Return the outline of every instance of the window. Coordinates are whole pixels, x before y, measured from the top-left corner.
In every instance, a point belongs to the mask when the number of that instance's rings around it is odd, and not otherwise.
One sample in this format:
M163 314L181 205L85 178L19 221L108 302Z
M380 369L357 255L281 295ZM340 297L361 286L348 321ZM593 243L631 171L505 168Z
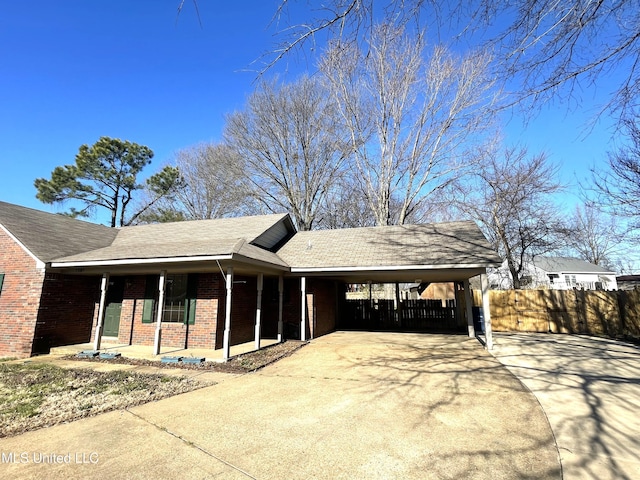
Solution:
M195 313L197 289L197 274L171 275L166 275L165 284L165 295L162 313L162 322L191 324L195 324ZM147 276L142 321L144 323L152 323L156 321L157 315L158 292L159 276L156 275Z
M565 283L569 286L575 286L577 282L576 281L576 276L574 275L565 275Z
M187 275L168 275L166 279L164 306L162 321L174 323L179 322L183 322L187 299Z
M2 291L2 289L4 281L5 274L4 273L0 273L0 294Z

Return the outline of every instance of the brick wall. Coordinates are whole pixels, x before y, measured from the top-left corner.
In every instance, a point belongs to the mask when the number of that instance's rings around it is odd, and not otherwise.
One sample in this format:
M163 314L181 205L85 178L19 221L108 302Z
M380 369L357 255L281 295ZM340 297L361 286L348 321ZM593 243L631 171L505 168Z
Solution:
M50 347L89 342L91 338L92 324L99 300L100 279L96 277L73 276L55 273L46 273L35 331L33 353L48 353Z
M307 316L306 331L307 338L314 338L334 331L336 327L337 312L336 308L338 291L336 282L328 280L313 278L306 278L306 298ZM284 287L286 292L283 315L283 319L285 326L285 338L300 340L301 301L300 278L285 279Z
M312 338L322 336L335 330L337 313L336 309L337 299L337 286L334 281L314 279L307 279L307 306L309 325L309 332Z
M31 257L0 228L0 272L5 274L3 286L0 295L0 356L14 356L23 358L31 355L33 340L40 303L40 297L45 272L36 270L36 261Z
M192 326L181 323L162 323L161 346L180 348L213 348L216 343L217 322L220 315L219 311L224 301L224 285L219 274L203 273L198 276L198 281L195 322ZM118 342L126 344L145 345L154 346L156 323L142 323L142 317L146 280L146 276L131 276L126 278L119 330ZM94 339L95 332L91 332Z

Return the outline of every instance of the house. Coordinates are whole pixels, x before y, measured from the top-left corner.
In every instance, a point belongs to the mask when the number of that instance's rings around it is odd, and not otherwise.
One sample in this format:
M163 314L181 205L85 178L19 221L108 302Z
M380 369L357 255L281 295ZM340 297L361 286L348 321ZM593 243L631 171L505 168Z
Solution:
M576 258L568 257L535 256L532 262L524 266L524 273L521 277L524 288L543 288L559 290L575 289L594 290L617 290L616 274L608 269ZM512 286L510 274L505 262L501 267L490 273L488 278L492 288L499 289L508 289Z
M486 281L486 268L498 265L499 259L474 222L468 222L297 232L289 214L279 214L111 228L0 201L0 355L27 356L43 352L54 346L91 342L98 351L107 340L132 345L147 345L157 355L161 347L223 349L223 357L228 359L230 345L254 341L258 349L262 338L284 339L286 334L304 340L331 332L340 325L341 306L348 284L373 282L454 281L469 296L468 279L479 274ZM469 335L473 334L472 322L468 320ZM482 299L488 303L488 286ZM486 346L491 347L490 328Z
M622 275L616 277L617 285L620 290L633 290L640 287L640 275Z

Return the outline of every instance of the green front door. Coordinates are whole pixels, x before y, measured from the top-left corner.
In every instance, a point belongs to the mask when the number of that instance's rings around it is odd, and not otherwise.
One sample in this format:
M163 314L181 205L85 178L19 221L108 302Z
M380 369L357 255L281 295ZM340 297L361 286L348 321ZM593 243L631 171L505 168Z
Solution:
M119 333L119 326L122 303L110 303L105 310L104 321L103 336L108 336L117 337Z
M109 287L107 291L106 304L103 325L103 336L117 337L119 333L120 316L121 312L124 289L124 278L120 277L112 277L109 283Z

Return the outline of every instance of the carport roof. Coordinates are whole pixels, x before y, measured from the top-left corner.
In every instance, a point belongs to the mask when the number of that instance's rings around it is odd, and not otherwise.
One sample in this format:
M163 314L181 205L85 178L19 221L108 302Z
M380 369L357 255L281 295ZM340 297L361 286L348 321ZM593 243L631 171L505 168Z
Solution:
M491 247L477 225L470 221L431 224L360 228L299 232L276 253L291 266L292 272L376 270L385 269L440 269L463 268L483 268L501 265L501 259Z

